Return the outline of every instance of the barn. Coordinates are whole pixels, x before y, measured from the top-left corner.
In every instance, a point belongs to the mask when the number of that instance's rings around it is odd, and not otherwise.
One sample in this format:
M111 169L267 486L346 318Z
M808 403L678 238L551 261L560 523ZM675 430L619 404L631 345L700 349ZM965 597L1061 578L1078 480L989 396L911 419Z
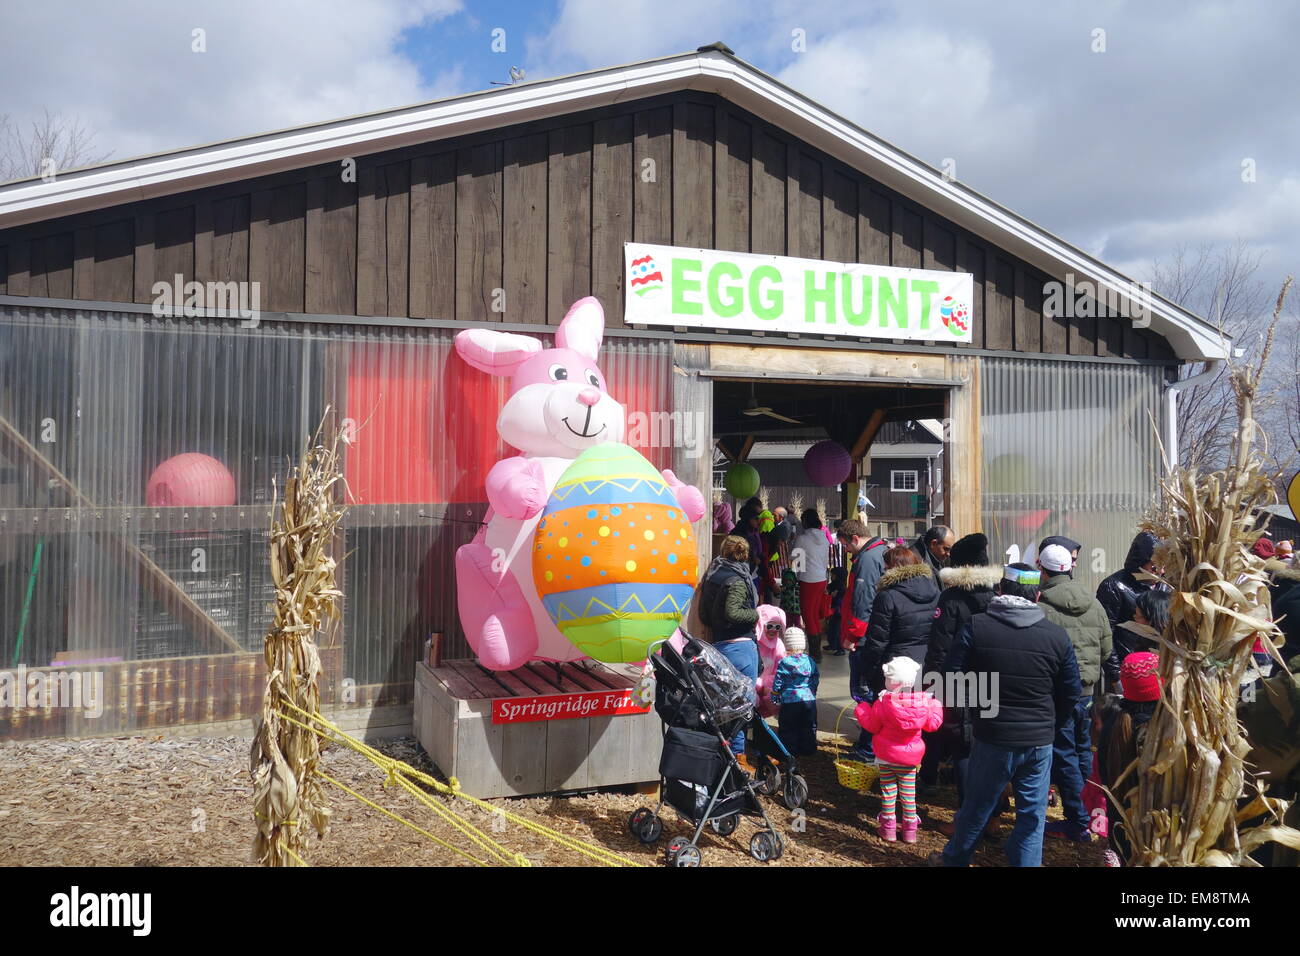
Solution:
M257 712L270 587L266 549L274 483L326 412L352 435L345 462L351 498L342 548L343 623L324 639L326 702L365 728L410 726L415 664L430 633L442 634L444 657L470 656L457 622L452 556L483 521L485 470L509 453L493 432L505 385L460 362L451 345L457 330L489 325L547 340L573 301L594 294L607 316L602 371L629 414L630 443L698 488L712 488L715 453L741 461L757 443L835 440L851 451L855 472L833 499L873 480L870 450L883 430L919 421L942 422L938 499L956 532L986 531L996 552L1024 551L1048 532L1084 541L1087 579L1116 567L1162 473L1158 439L1176 444L1176 393L1169 388L1181 363L1224 358L1221 338L1207 323L1041 228L808 99L715 44L692 52L0 185L0 669L94 668L104 676L101 714L45 702L0 711L0 737L112 733L164 727L221 727ZM648 255L665 285L657 297L630 286ZM787 420L744 412L769 407Z

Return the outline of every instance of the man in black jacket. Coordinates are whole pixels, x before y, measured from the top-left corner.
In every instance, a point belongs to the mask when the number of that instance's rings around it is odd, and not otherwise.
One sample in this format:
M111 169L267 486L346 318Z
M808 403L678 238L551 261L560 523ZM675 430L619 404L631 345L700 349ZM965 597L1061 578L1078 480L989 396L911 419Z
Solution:
M1098 587L1096 597L1106 612L1112 629L1114 661L1110 662L1109 672L1117 672L1119 665L1128 654L1136 650L1131 634L1119 626L1134 619L1137 595L1154 587L1154 582L1136 578L1137 573L1158 574L1153 558L1157 543L1156 535L1149 531L1142 531L1133 539L1122 569L1105 578Z
M940 569L948 565L951 552L956 540L955 533L949 528L942 525L935 525L928 529L912 544L911 548L929 568L937 586L942 587L939 577Z
M941 591L931 624L923 672L930 685L937 685L942 675L948 654L955 639L975 614L983 612L995 595L995 589L1003 574L1002 565L990 565L987 537L980 532L960 538L951 549L950 566L940 569ZM951 706L945 701L943 726L929 739L919 775L921 786L930 787L937 785L939 765L950 758L954 763L959 805L963 796L965 761L970 747L970 728L965 709ZM937 686L928 687L942 700L941 689Z
M932 865L968 866L976 844L1008 781L1015 791L1016 823L1004 849L1011 866L1040 866L1053 743L1057 726L1068 717L1081 690L1077 664L1069 637L1062 628L1047 621L1037 604L1039 571L1020 562L1006 567L996 598L963 629L948 656L945 670L986 680L984 700L972 704L974 737L967 775L965 799L957 815L955 833L941 853L931 854Z

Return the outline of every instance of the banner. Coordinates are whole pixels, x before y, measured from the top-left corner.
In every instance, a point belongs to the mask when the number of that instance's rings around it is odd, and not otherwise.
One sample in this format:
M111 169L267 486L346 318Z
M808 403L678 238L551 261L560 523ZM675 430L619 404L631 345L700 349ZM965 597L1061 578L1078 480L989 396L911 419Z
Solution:
M625 323L630 324L800 333L805 334L947 342L971 342L973 279L970 274L654 245L625 242L626 290Z
M586 718L588 717L647 713L651 707L634 704L631 698L632 688L615 690L515 698L494 699L492 703L492 724Z

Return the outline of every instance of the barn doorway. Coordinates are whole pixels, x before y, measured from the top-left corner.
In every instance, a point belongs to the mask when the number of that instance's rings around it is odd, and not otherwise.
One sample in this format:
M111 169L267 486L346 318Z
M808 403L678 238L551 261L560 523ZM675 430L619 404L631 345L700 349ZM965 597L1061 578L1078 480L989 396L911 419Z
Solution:
M942 384L916 381L866 382L843 378L732 375L713 372L713 495L732 502L723 485L727 470L739 462L752 465L760 475L760 494L771 508L816 508L828 524L864 513L871 533L910 541L931 523L946 523L951 476L945 454L950 390ZM835 486L817 485L807 474L803 458L811 446L830 439L847 449L852 465L847 479Z

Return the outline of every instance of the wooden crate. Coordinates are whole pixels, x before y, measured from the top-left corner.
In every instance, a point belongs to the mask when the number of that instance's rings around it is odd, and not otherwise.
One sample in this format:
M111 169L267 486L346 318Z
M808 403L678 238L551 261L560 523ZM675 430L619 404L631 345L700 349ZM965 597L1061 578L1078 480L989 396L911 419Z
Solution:
M437 767L446 775L457 777L464 792L483 798L558 792L656 781L662 741L661 723L652 709L648 713L493 724L492 705L494 698L538 697L627 688L636 684L634 668L588 662L561 666L533 663L510 672L489 672L471 661L449 661L434 669L422 661L416 665L413 731Z

